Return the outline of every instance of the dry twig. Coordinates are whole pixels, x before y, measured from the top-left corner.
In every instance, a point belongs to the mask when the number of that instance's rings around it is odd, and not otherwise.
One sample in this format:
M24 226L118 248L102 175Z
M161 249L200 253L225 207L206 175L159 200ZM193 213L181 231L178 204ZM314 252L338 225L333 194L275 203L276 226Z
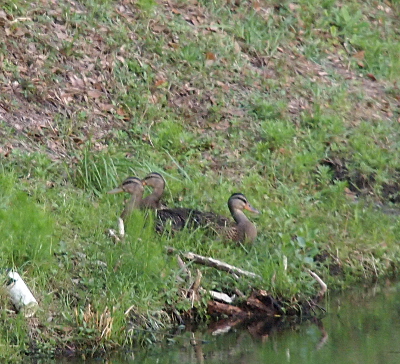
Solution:
M318 300L322 298L325 294L327 290L327 286L325 282L315 273L310 270L308 270L309 274L318 282L321 288L317 296Z
M219 270L225 271L230 273L235 276L245 276L253 278L260 278L262 277L252 272L246 271L240 268L231 265L213 258L203 256L190 252L185 252L187 253L182 253L182 257L193 262L207 266L215 268ZM176 250L174 248L168 247L167 250L170 254Z

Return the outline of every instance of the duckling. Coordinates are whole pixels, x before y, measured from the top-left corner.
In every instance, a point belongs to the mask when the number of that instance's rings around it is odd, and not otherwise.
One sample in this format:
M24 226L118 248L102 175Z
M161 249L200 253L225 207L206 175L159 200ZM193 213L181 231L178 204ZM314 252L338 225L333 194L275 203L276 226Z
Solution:
M143 183L139 178L133 177L129 177L124 180L120 186L108 192L110 194L114 194L124 192L129 193L132 197L126 201L125 207L121 215L122 220L125 222L132 212L136 209L147 209L149 205L151 207L155 206L154 201L157 202L158 196L160 194L158 189L156 194L152 193L157 197L146 200L147 202L143 198L144 190ZM156 232L163 232L166 221L171 221L171 226L173 231L182 230L186 225L188 220L192 213L197 216L200 212L195 210L183 208L178 208L174 209L165 209L157 210L156 225ZM159 179L153 172L151 179ZM160 176L162 181L162 177Z
M250 243L254 241L257 236L257 231L256 227L247 217L242 210L247 210L257 214L259 214L259 211L249 204L245 196L241 193L235 193L231 195L228 201L228 207L234 220L235 220L235 225L229 227L218 225L215 228L218 234L222 235L225 239L240 243Z
M142 182L139 178L133 177L129 177L124 180L120 186L106 193L110 194L114 194L124 192L129 193L132 197L128 200L127 200L123 211L121 214L121 218L125 222L129 215L136 209L140 208L141 204L143 200L144 188Z
M197 228L201 227L209 229L226 240L233 241L239 243L250 243L254 241L257 236L257 230L255 225L248 219L242 210L247 210L257 214L260 212L249 204L245 196L241 193L233 193L228 201L228 207L235 222L232 224L231 220L225 217L212 212L203 212L198 210L186 208L179 208L159 210L157 214L156 230L160 233L164 231L164 227L169 220L173 221L172 226L172 230L180 230L185 227L192 228Z
M142 200L140 206L141 208L156 209L160 209L167 208L161 203L161 199L164 192L165 186L165 181L161 174L156 172L152 172L142 179L142 184L153 188L153 192Z

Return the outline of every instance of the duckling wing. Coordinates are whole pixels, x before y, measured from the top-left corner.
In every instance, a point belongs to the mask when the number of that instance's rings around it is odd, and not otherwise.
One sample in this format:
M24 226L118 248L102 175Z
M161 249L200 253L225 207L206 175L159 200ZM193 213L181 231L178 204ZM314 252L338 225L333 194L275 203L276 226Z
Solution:
M185 208L176 208L172 209L165 209L157 210L157 218L156 231L162 232L166 224L169 223L171 224L172 230L182 230L186 226L191 228L195 228L201 225L201 212L193 209Z

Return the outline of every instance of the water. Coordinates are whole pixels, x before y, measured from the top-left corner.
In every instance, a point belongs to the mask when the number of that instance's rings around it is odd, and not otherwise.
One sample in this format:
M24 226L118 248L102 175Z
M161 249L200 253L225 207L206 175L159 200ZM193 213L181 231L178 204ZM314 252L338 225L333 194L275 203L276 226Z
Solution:
M211 330L193 333L188 332L177 334L171 343L152 348L146 351L136 351L113 357L107 360L86 361L85 364L104 363L116 364L149 363L165 364L170 363L235 363L256 363L281 364L285 363L306 364L320 363L348 364L383 364L400 363L400 283L394 284L389 283L383 288L378 286L367 290L356 290L328 298L326 304L329 312L320 320L314 320L283 330L272 327L264 323L255 324L249 328L233 329L225 334L213 335ZM83 361L73 361L69 359L65 363L83 364ZM52 363L52 361L43 361L42 363ZM64 363L59 359L56 363Z

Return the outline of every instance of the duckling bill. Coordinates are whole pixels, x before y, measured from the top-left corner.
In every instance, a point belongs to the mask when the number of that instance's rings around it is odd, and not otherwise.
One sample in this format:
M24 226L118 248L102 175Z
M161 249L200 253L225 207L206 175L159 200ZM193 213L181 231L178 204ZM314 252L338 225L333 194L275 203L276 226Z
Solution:
M139 178L133 177L129 177L124 180L120 186L109 191L108 190L108 194L114 194L124 192L128 193L132 196L126 203L123 212L121 213L121 217L125 223L127 218L135 209L139 208L143 197L144 189L142 182Z

